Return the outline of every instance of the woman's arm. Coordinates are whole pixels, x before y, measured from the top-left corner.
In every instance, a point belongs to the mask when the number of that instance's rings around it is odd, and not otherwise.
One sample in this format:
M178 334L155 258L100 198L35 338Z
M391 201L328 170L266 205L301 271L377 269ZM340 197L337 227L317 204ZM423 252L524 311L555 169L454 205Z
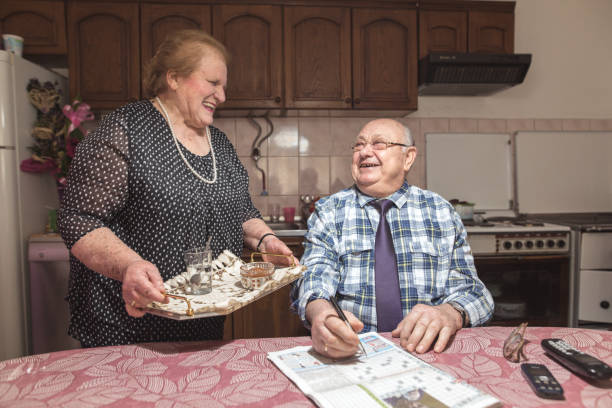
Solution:
M262 239L263 235L274 232L267 226L264 221L258 218L252 218L242 223L245 244L250 248L262 252L266 252L285 255L290 255L292 258L295 265L299 264L299 260L294 257L292 251L288 248L284 242L274 235L269 235ZM268 257L267 260L276 264L286 265L291 264L282 257ZM261 239L260 247L258 249L257 247Z

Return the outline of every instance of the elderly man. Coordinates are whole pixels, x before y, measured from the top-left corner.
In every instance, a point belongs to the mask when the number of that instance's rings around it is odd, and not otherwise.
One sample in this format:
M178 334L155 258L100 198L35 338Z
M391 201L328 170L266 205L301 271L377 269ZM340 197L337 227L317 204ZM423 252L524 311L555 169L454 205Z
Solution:
M443 351L454 333L463 327L481 325L491 318L494 303L489 292L478 278L463 224L451 205L438 194L407 184L405 177L415 160L417 152L408 129L398 122L390 119L377 119L366 124L360 132L353 147L352 174L355 184L351 187L319 200L309 220L302 263L308 267L306 273L294 286L292 293L292 306L311 330L314 349L320 353L335 358L353 355L358 349L359 341L355 331L390 331L394 337L399 337L401 346L411 352L424 353L433 345L436 352ZM335 296L348 318L353 330L340 320L329 300Z

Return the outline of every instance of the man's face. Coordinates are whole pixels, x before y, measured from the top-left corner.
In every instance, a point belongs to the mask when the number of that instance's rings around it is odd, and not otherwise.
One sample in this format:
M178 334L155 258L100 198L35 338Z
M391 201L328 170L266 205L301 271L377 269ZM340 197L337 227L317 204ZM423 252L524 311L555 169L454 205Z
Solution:
M387 119L377 119L366 124L357 137L356 142L363 149L353 152L352 169L352 176L357 186L363 193L375 197L386 197L400 188L404 181L405 176L414 161L416 154L416 147L405 148L397 145L387 145L387 149L379 150L374 148L374 142L390 142L404 144L404 130L401 124L393 120Z

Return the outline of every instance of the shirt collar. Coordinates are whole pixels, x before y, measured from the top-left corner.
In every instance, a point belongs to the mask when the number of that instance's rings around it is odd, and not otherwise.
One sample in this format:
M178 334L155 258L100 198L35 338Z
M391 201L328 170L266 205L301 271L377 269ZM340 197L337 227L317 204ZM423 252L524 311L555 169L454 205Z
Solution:
M391 200L397 208L402 208L408 199L408 193L411 185L405 180L401 187L396 191L390 195L384 198ZM367 195L361 192L355 184L353 186L357 199L358 205L362 208L365 206L378 199L378 198Z

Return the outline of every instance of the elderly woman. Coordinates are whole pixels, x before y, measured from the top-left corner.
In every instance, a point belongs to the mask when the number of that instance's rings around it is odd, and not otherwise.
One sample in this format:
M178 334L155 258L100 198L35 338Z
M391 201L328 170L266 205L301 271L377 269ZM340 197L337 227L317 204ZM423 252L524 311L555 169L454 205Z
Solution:
M155 98L126 105L108 115L97 130L80 143L71 167L66 193L59 217L60 232L71 252L71 266L68 298L71 314L69 333L87 347L157 341L179 341L222 338L224 318L220 317L178 321L147 314L141 308L152 301L164 302L163 282L185 270L183 252L190 248L204 246L210 236L214 257L225 249L240 255L244 244L252 248L290 255L291 251L273 235L250 200L247 174L225 134L211 125L215 109L225 101L228 56L224 46L202 31L184 30L175 33L164 41L151 61L144 80L145 88Z

